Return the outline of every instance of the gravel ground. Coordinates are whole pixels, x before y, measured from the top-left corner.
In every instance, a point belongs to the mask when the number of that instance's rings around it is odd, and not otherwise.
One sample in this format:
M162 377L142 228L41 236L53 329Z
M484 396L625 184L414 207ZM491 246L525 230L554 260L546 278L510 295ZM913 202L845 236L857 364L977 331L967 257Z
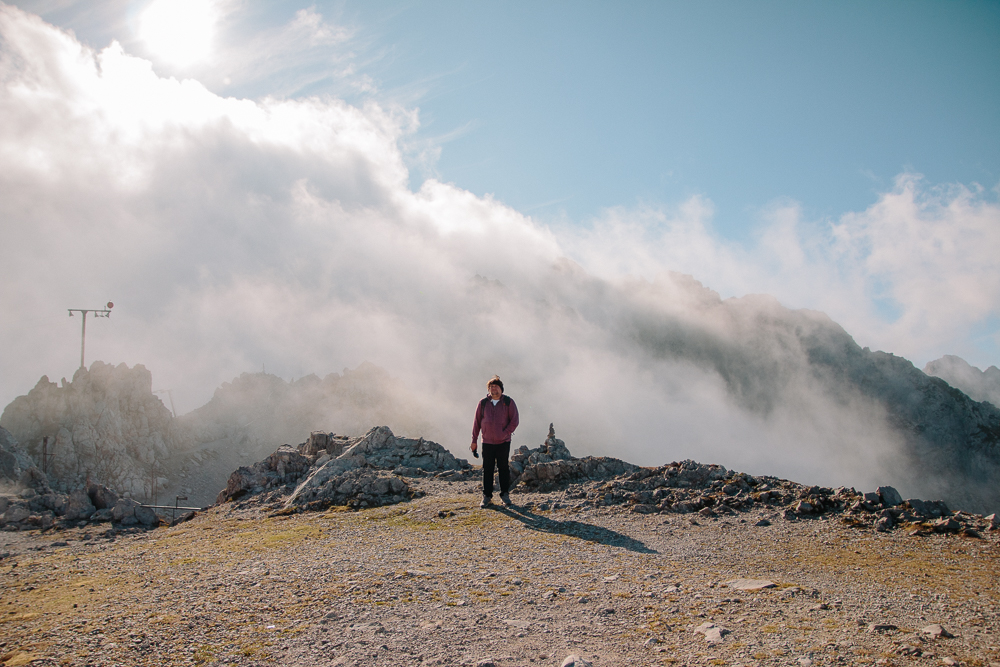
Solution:
M0 662L7 667L22 665L557 665L574 653L597 665L968 665L1000 667L1000 535L993 531L980 538L935 534L918 536L848 527L836 515L788 521L766 506L714 519L694 514L639 515L622 506L588 509L563 493L513 493L516 508L480 510L477 484L426 479L417 483L427 496L395 506L358 511L336 508L323 512L274 516L275 506L226 504L174 527L147 531L105 531L93 528L0 533ZM773 581L774 588L746 592L724 584L742 578ZM934 637L921 630L938 623L953 637Z

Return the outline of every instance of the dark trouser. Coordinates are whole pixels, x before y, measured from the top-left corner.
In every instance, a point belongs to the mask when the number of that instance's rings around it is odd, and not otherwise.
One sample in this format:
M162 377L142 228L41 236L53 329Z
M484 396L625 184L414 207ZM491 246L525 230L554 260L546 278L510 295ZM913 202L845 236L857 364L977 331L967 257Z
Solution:
M509 441L501 444L491 444L484 442L482 447L483 467L483 492L485 497L491 497L493 493L494 481L494 469L498 467L500 490L501 494L508 494L510 483L510 476L508 459L511 443Z

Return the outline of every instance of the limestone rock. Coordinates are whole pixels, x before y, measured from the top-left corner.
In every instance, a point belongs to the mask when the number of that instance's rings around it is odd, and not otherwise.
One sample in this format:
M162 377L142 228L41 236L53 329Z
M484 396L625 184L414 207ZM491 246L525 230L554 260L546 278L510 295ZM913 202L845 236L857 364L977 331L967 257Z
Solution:
M935 532L946 533L956 533L963 528L962 524L951 518L943 517L932 523L932 526Z
M398 437L386 426L371 428L362 438L351 438L318 432L311 434L310 439L296 448L284 445L264 460L248 467L241 467L231 475L226 488L218 496L217 503L235 500L271 489L287 488L286 508L299 507L321 508L331 505L348 505L356 507L369 507L397 503L412 497L411 485L400 477L460 471L470 467L466 461L456 458L441 445L428 440Z
M725 582L725 585L736 590L747 591L757 591L777 587L774 582L767 580L745 579L737 579Z
M136 520L141 524L145 526L154 526L159 524L160 519L152 508L139 505L134 508L134 515Z
M7 508L2 517L3 523L8 524L18 523L28 518L31 514L30 510L23 504L12 504Z
M89 480L143 497L151 496L150 470L153 463L168 458L172 414L152 392L152 374L140 364L130 368L124 364L112 366L96 360L89 369L79 368L71 381L58 385L44 376L28 394L17 398L4 409L0 422L36 461L41 459L43 437L49 436L47 471L57 489L63 493L83 485Z
M908 499L904 501L904 506L912 510L918 517L926 519L939 518L950 513L948 508L944 501L927 501L916 499Z
M20 446L18 442L7 429L0 427L0 481L11 483L18 482L23 472L35 466L34 461Z
M111 508L112 514L112 519L116 522L131 524L136 522L135 510L140 504L132 499L124 498L120 498L113 508Z
M69 494L64 518L69 521L78 520L85 520L90 518L96 510L88 494L81 490L77 490Z
M921 634L930 636L930 637L935 639L942 638L951 638L954 636L949 632L940 624L932 624L921 629Z
M883 504L887 507L894 507L902 504L903 500L897 490L890 486L882 486L877 489L877 492Z
M727 629L710 622L704 622L692 631L696 634L700 634L704 635L706 642L713 645L722 643L725 635L731 632Z
M115 491L103 485L91 483L87 488L86 493L94 507L99 510L112 508L117 504L119 497Z
M611 457L585 457L580 459L573 457L563 441L555 437L554 426L550 424L549 436L538 448L532 449L522 446L512 454L510 462L511 486L522 483L531 488L543 488L576 481L609 479L639 470L639 467Z
M881 624L873 623L868 625L867 632L870 633L887 633L896 631L898 628L897 626L890 624Z

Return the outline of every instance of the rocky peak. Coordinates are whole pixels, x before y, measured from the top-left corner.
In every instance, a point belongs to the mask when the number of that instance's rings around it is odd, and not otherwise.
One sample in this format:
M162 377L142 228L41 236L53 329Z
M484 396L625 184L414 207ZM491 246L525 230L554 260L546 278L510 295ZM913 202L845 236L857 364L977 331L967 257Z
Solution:
M44 469L55 488L63 492L84 487L88 479L140 497L150 497L156 462L168 457L172 414L152 392L152 374L140 364L130 368L124 364L113 366L96 360L89 368L79 368L70 382L53 383L44 375L27 395L17 397L3 412L0 423ZM41 461L42 442L48 436L48 461Z

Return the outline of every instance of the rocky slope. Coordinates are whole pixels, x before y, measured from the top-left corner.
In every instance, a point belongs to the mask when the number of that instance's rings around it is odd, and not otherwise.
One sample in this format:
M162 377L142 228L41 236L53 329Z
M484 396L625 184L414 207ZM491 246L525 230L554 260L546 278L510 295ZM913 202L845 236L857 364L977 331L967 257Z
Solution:
M977 401L987 401L1000 408L1000 370L995 366L991 366L984 371L970 365L962 358L952 355L946 355L938 359L927 363L923 370L927 375L941 378L953 387L958 389Z

